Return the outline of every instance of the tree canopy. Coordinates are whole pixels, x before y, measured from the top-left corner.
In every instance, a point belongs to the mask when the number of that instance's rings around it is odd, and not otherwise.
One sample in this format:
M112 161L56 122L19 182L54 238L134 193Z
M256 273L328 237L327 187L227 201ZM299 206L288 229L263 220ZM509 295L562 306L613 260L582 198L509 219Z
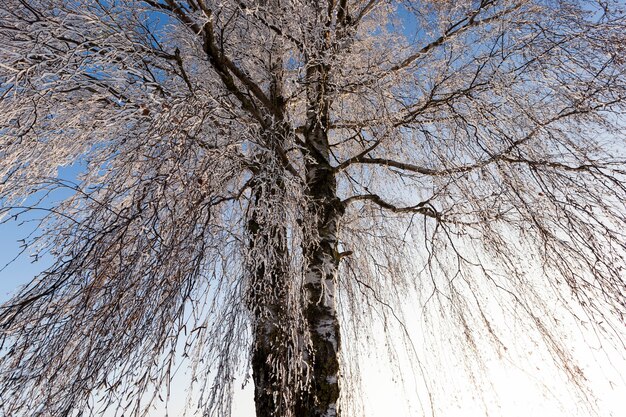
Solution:
M189 361L202 415L229 416L234 378L252 372L258 416L330 417L358 412L359 365L365 341L376 329L403 328L402 306L410 303L433 333L423 343L439 338L467 361L472 376L485 356L512 354L503 341L509 319L519 324L518 332L550 354L568 379L584 391L584 378L560 333L551 311L567 312L622 344L626 299L626 175L624 116L626 92L626 12L621 1L529 0L324 0L4 0L0 6L0 213L6 221L34 211L41 214L37 231L25 243L37 255L50 254L56 262L0 308L0 414L32 416L94 415L105 409L120 415L142 415L168 386L178 360ZM435 371L437 352L420 351L389 329L395 351L408 351L428 391L427 414L449 393ZM59 167L72 167L74 175L59 175Z

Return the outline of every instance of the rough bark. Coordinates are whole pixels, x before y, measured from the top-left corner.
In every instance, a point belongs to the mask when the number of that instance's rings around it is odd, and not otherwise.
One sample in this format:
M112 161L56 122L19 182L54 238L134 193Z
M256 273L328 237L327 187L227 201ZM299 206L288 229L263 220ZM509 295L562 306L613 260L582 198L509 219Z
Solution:
M257 265L252 274L252 281L250 297L250 309L254 316L254 342L251 362L255 389L254 396L256 417L274 417L292 415L294 392L286 392L285 388L289 375L277 370L290 370L290 356L294 355L293 339L289 333L294 324L294 319L287 310L289 279L289 249L287 245L287 231L284 224L263 224L257 217L254 210L267 197L274 198L276 193L280 195L284 188L282 176L276 176L274 185L266 188L272 195L262 195L260 191L256 191L252 201L253 206L248 224L251 246L256 246L260 254L271 250L274 261ZM283 80L283 65L281 45L273 44L267 57L269 62L268 73L270 78L269 97L273 113L265 118L270 129L263 134L264 146L275 154L282 155L282 150L289 135L289 128L282 118L285 112L282 86ZM278 7L278 1L272 1L273 7ZM264 164L262 155L259 164ZM260 292L256 293L255 288L259 288ZM267 298L268 290L272 295Z
M339 219L343 213L342 205L337 196L337 185L333 170L329 162L328 119L330 103L326 95L328 68L321 64L310 66L307 76L310 87L308 93L309 104L305 134L305 140L307 147L306 179L307 191L311 200L310 212L316 220L317 239L306 243L303 251L310 264L306 272L304 310L310 333L312 348L312 354L309 360L313 372L310 390L302 398L296 407L296 415L304 417L339 417L338 403L339 393L339 359L340 339L339 324L336 311L336 286L339 258L337 251Z
M287 370L290 339L287 333L288 327L286 323L290 318L286 310L287 300L286 280L288 279L287 270L289 252L286 243L286 231L284 227L263 225L253 211L248 224L252 249L261 252L265 251L270 243L273 245L274 262L256 264L251 276L251 280L248 290L248 302L249 308L254 317L254 343L252 351L252 367L255 389L254 398L257 417L269 417L287 415L291 405L283 393L285 375L276 372L276 366ZM252 200L256 203L262 196L258 193Z
M330 186L313 189L311 193L320 198L315 205L320 219L318 225L319 241L307 249L310 263L306 276L305 288L306 302L304 309L312 343L312 356L309 360L313 372L310 390L296 406L296 415L304 417L332 417L339 416L337 405L339 394L339 357L340 341L339 324L336 311L336 284L338 263L337 248L338 221L341 214L339 200L329 197L334 190L334 178L330 175L321 175Z

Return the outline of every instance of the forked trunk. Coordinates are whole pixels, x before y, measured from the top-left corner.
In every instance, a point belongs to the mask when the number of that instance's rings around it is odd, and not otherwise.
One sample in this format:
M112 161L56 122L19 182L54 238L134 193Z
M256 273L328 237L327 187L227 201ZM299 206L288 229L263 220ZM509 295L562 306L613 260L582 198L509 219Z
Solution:
M300 417L338 417L340 333L336 307L336 292L339 257L337 250L339 221L343 213L343 206L337 195L337 186L334 172L329 160L330 150L328 136L328 127L330 103L327 93L328 74L329 68L319 62L308 67L307 72L308 87L307 92L307 120L304 134L305 144L305 173L306 189L310 202L308 210L311 219L315 219L312 232L302 244L302 251L307 264L302 302L302 308L306 321L308 334L302 334L299 341L295 343L288 333L293 327L295 318L288 315L286 285L289 279L287 269L279 266L269 274L264 270L255 271L256 280L267 290L269 286L275 297L264 304L255 306L256 312L255 346L252 359L253 377L255 384L255 402L257 417L283 417L289 415ZM289 385L288 374L277 372L277 366L293 366L294 354L304 347L293 343L304 344L308 337L311 343L310 351L305 349L302 370L307 369L308 375L299 379L309 378L309 385L305 388ZM272 71L271 99L282 117L284 104L281 91L282 61L276 60L276 66ZM286 241L286 229L278 227L268 233L279 233L266 241ZM268 142L281 148L288 133L284 130ZM268 232L258 231L253 240L261 244L267 240L258 234ZM280 250L280 254L289 257L286 244Z
M293 356L297 349L289 333L295 324L287 311L287 295L286 288L289 278L286 264L274 263L271 271L267 271L264 264L258 264L250 289L250 305L255 318L255 343L252 360L253 377L255 386L255 405L257 417L283 417L290 414L299 417L339 417L337 405L339 394L339 364L340 334L335 302L337 270L339 262L337 247L338 222L343 211L341 203L336 196L336 185L330 166L315 164L309 167L308 188L311 199L311 216L316 219L316 238L304 243L303 251L308 263L304 287L303 310L307 323L312 350L305 356L305 368L309 370L310 384L307 390L302 390L285 380L289 374L276 371L292 366ZM265 231L254 221L250 221L248 226L256 245L265 245L269 242L286 242L286 229L277 227ZM286 262L289 252L286 245L279 244L271 249ZM302 335L303 341L307 335Z

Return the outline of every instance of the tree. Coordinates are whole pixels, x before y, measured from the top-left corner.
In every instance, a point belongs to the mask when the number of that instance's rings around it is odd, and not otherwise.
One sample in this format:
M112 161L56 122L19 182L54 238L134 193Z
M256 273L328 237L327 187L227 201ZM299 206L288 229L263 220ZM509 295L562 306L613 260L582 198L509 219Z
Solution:
M493 302L541 336L546 348L574 382L583 380L545 307L553 301L605 332L622 333L609 324L623 321L626 310L625 267L626 203L623 115L626 93L624 53L626 14L618 1L514 0L446 1L310 0L4 0L0 6L0 199L5 219L43 211L38 230L25 244L38 255L51 254L56 262L0 308L0 409L4 415L53 416L85 415L104 408L139 416L169 383L177 357L190 357L200 393L199 407L209 415L228 415L233 377L251 365L257 416L338 416L357 395L346 388L357 375L358 333L373 323L375 312L393 318L407 293L423 312L451 325L460 344L471 351L482 336L501 350L500 334L487 305ZM58 175L62 166L70 166L75 174ZM540 284L530 278L540 270Z

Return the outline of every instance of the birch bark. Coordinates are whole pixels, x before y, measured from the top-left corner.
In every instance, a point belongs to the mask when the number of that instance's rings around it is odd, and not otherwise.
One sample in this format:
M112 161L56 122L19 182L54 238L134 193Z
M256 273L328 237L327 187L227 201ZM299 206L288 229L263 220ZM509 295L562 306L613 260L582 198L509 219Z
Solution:
M318 238L306 243L303 251L308 262L308 268L306 272L304 311L310 332L313 354L311 365L313 374L311 390L297 405L297 416L330 417L340 416L337 404L339 396L339 363L340 339L339 324L336 308L336 290L339 259L337 250L339 221L343 211L341 202L337 196L337 182L329 160L330 153L328 135L329 112L330 104L327 93L327 80L329 68L321 62L309 67L307 74L308 84L308 101L307 122L305 130L306 154L306 188L310 198L310 211L316 220L315 229Z

